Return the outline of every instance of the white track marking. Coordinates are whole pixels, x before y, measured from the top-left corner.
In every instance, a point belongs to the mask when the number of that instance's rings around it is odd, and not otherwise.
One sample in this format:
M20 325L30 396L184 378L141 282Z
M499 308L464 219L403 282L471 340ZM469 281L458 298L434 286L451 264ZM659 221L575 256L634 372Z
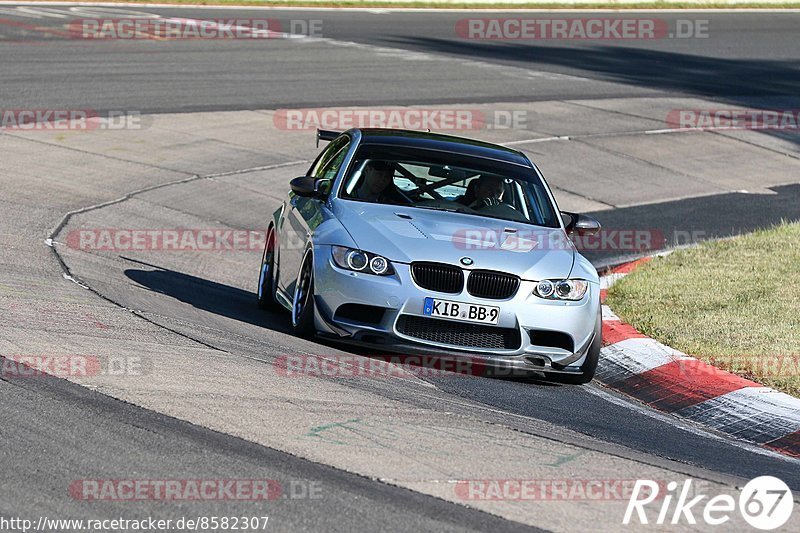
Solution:
M772 440L800 430L800 400L767 387L745 387L678 411L677 415L684 417L732 434L745 433L755 430L770 436ZM757 426L764 426L763 430Z
M513 141L501 144L505 146L512 146L545 142L568 141L601 137L617 137L643 135L658 135L665 134L698 133L722 131L741 131L760 130L771 131L775 128L762 127L764 128L743 127L710 127L698 128L694 127L680 128L651 129L647 130L630 130L615 132L606 132L586 134L555 136L527 139Z
M546 142L557 141L570 140L570 136L553 136L549 137L546 137L531 139L520 140L501 143L504 146L513 146L523 144Z
M602 315L602 319L604 323L608 321L613 322L621 322L618 316L611 310L609 306L605 305L601 305Z
M649 407L631 401L625 398L620 398L599 387L592 385L583 388L588 392L612 404L627 408L635 412L652 418L686 432L699 436L714 439L747 451L800 464L800 459L787 456L775 451L763 448L755 444L737 440L711 432L703 428L670 415L659 412Z
M632 374L638 374L680 360L692 360L694 359L653 339L645 338L630 338L602 348L601 352L603 357L616 363Z
M471 59L467 60L456 59L446 55L415 51L407 49L388 47L324 37L310 37L298 42L311 43L324 43L330 45L363 50L371 52L381 56L410 61L457 61L460 65L477 68L496 70L498 74L510 77L526 79L538 79L559 80L581 82L589 82L594 80L585 77L535 70Z
M618 281L627 275L627 273L614 273L601 277L600 282L600 286L601 290L604 289L608 289Z

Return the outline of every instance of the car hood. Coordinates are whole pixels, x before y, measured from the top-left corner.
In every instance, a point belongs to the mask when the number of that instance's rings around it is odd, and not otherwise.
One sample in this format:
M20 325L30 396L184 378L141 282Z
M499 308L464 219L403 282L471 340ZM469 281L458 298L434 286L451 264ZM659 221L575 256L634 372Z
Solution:
M395 262L429 261L463 265L462 258L470 258L472 263L469 268L494 270L512 273L529 280L564 278L570 274L576 253L573 245L561 228L546 228L515 222L442 211L351 201L338 201L333 211L360 249L381 255Z

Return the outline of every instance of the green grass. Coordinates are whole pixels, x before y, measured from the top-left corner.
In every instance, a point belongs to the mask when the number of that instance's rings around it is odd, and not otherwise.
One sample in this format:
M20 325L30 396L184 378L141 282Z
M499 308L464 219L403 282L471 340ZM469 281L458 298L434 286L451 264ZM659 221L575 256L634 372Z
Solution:
M687 354L795 396L800 396L800 223L784 223L770 229L677 251L663 258L657 258L622 279L609 290L607 302L618 316L645 334Z
M104 0L108 2L132 3L194 4L201 5L273 6L312 7L354 7L377 8L427 8L485 10L514 9L570 9L574 10L597 9L635 10L640 9L737 9L782 8L789 9L800 8L800 1L791 3L769 2L730 4L719 2L670 2L656 1L618 4L614 0L573 4L531 2L522 4L505 3L501 1L489 4L451 3L436 1L414 1L410 2L382 1L369 1L335 0L318 2L298 0L130 0Z

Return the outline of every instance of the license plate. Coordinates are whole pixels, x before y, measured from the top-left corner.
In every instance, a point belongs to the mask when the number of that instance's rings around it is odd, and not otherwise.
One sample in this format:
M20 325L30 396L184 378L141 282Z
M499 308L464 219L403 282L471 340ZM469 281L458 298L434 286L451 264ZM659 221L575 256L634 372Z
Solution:
M429 316L446 318L459 321L472 322L496 325L499 318L499 307L480 305L436 299L430 297L426 297L424 303L423 314Z

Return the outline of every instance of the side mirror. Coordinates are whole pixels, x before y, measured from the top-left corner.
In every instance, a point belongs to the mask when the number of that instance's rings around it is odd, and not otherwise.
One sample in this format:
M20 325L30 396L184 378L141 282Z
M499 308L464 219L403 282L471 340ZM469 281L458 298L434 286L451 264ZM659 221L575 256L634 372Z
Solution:
M290 182L290 187L293 193L300 197L321 198L327 195L329 187L328 180L318 180L308 176L303 176L292 179Z
M576 234L580 236L589 235L594 235L600 232L602 225L595 219L587 215L568 212L561 212L561 215L564 222L567 234Z

